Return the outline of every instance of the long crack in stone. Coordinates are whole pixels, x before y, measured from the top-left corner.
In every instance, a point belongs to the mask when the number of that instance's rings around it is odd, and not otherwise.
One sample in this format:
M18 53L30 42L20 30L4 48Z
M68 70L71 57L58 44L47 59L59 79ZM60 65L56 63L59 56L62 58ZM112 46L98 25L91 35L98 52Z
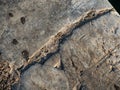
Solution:
M34 62L40 62L42 58L46 57L49 54L56 52L59 48L60 44L64 38L65 38L70 35L73 31L75 29L80 26L85 24L86 23L99 17L103 15L112 11L113 11L113 8L109 8L111 9L104 9L93 11L86 12L86 13L78 18L78 19L71 23L66 25L62 28L54 35L50 37L49 41L42 46L42 47L32 54L32 56L30 56L28 62L26 63L21 67L19 68L22 70L24 69L29 65ZM8 66L4 65L1 61L0 66L1 67L3 67L0 73L3 73L1 74L2 76L1 80L0 78L0 83L3 83L1 84L0 84L0 88L4 90L7 89L5 90L10 90L11 88L10 89L11 85L12 85L16 82L17 82L20 76L17 72L17 70L13 70L11 68L9 64L6 65ZM5 82L9 84L4 84ZM12 73L10 73L11 71L12 70ZM4 86L5 85L7 86Z
M21 69L23 69L30 64L35 61L36 62L40 62L42 58L46 57L48 54L56 52L58 50L60 43L62 40L64 38L71 34L75 28L79 27L80 25L84 25L86 23L99 17L114 10L113 8L109 8L105 9L98 10L94 11L96 10L91 10L86 13L85 14L81 16L76 20L72 23L66 25L62 28L54 35L50 37L49 41L42 46L42 47L32 54L32 56L30 56L28 62L24 64L23 68Z

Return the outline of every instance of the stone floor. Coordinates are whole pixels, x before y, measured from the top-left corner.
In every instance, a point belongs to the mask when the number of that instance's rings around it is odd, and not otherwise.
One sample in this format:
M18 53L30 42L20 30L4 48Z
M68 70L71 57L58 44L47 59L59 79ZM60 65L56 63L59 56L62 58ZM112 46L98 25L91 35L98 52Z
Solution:
M120 90L120 79L119 81L120 73L120 39L120 17L118 13L114 10L111 11L107 10L113 8L107 0L4 0L0 0L0 86L1 90L63 90Z

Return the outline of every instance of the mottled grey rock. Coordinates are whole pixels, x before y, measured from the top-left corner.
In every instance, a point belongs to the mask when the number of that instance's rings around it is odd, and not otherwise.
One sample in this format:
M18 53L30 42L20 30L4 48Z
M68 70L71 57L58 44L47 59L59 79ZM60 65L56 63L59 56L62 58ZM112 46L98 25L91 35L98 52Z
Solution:
M3 60L15 61L16 68L20 67L24 62L25 60L21 53L24 50L28 50L30 57L34 51L35 52L38 49L45 43L47 42L50 36L55 34L58 30L66 24L67 24L73 21L79 17L81 15L87 11L91 10L92 9L108 8L111 7L109 4L105 4L105 6L103 3L107 3L106 0L102 1L102 2L102 4L100 0L86 0L82 1L74 0L58 0L60 1L52 0L27 0L4 0L6 1L1 1L1 14L0 12L1 17L0 22L1 20L0 39L0 49L3 54L2 57ZM15 39L18 41L17 45L11 42ZM24 24L21 22L21 18L25 17L23 18L25 18ZM10 16L10 13L14 14L13 15L13 17ZM3 7L4 5L4 9Z
M37 64L37 65L32 66L32 67L25 71L21 77L21 78L20 82L15 90L69 90L69 84L67 79L63 71L49 66L42 66Z
M15 90L46 90L116 90L120 88L120 56L119 57L120 51L120 17L116 11L112 11L94 19L87 22L80 26L75 28L71 34L62 41L59 45L57 52L53 53L46 57L41 59L44 61L43 65L36 64L32 65L28 68L23 70L24 72L21 71L19 81L16 85L13 86ZM0 60L4 61L5 60L9 62L8 67L12 63L14 67L9 70L13 71L19 68L23 65L27 65L26 63L30 56L36 51L48 42L52 35L53 36L63 27L67 24L73 23L76 19L84 14L88 11L95 10L99 10L107 8L112 8L112 7L107 0L4 0L0 0Z

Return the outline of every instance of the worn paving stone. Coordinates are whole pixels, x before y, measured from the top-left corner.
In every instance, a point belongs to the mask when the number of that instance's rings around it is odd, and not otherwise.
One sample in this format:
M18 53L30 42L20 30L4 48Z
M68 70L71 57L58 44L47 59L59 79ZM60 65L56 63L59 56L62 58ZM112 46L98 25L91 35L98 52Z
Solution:
M119 52L120 34L120 17L116 11L112 11L103 15L80 26L75 28L72 34L65 38L62 43L59 44L58 51L49 55L49 57L45 57L44 62L42 65L38 64L29 65L31 66L23 71L25 72L16 73L20 74L19 81L13 86L12 90L72 90L119 90L120 88L119 79L120 75L119 74L120 66L119 62L120 62L119 58L120 50ZM60 1L52 0L0 0L0 61L2 66L2 62L7 61L8 65L9 69L14 73L14 72L28 61L31 55L40 48L53 36L63 27L67 24L74 22L77 18L84 14L88 11L93 10L99 10L107 8L112 8L112 7L107 0L58 0ZM10 74L9 72L6 72L6 76ZM1 68L0 72L4 73ZM1 87L3 83L0 82ZM5 78L3 81L7 81ZM11 65L14 67L9 67ZM5 67L4 65L1 67Z
M35 65L30 68L24 72L21 76L21 80L18 82L20 82L14 90L69 90L69 84L67 78L62 70L59 70L55 68L48 66L44 65L46 66L40 66L42 65L39 64Z

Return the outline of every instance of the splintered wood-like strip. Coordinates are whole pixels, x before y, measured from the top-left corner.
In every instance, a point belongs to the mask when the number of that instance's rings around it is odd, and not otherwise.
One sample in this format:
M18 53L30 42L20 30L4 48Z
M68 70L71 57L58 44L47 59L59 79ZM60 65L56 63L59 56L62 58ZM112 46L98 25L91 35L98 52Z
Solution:
M78 19L71 23L66 25L59 30L56 34L50 37L50 38L42 47L32 54L32 56L30 56L28 62L24 64L26 65L22 66L25 67L35 61L38 62L40 62L42 58L46 57L48 54L53 53L58 50L60 42L60 40L61 40L70 34L73 30L74 29L80 25L80 24L90 22L88 21L98 17L110 12L114 10L113 8L108 8L110 9L106 8L108 9L93 10L87 12L83 15L78 18Z

